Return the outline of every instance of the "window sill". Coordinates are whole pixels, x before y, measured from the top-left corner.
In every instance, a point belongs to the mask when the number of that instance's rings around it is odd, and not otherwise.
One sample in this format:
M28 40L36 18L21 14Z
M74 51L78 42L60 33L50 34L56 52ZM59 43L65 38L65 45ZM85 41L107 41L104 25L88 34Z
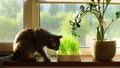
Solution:
M89 56L85 55L87 56L81 56L81 62L57 62L57 61L55 57L52 57L52 62L48 63L50 62L23 62L21 63L22 62L8 61L3 63L3 66L120 66L120 56L115 56L112 61L103 62L97 61L96 61L91 57L93 56ZM39 61L41 61L40 59Z

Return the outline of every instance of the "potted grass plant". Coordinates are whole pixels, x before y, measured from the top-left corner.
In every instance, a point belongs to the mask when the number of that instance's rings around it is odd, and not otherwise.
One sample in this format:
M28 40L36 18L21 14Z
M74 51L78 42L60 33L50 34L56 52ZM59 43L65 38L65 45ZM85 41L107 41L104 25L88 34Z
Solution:
M91 52L93 57L97 60L110 60L114 57L116 50L116 41L114 40L105 39L105 35L107 30L112 24L113 22L117 20L120 16L120 12L116 12L115 15L116 13L116 17L115 19L111 19L111 22L107 25L109 26L105 26L105 23L108 23L106 22L105 21L105 17L104 16L107 9L111 1L112 0L102 0L102 3L101 0L97 0L96 3L94 0L90 0L90 2L89 2L87 7L86 7L83 5L80 6L80 10L77 14L76 13L74 17L70 22L70 23L72 27L72 34L76 36L79 36L79 34L77 34L77 30L80 26L80 22L81 22L83 17L87 14L93 14L94 16L98 21L97 23L98 23L97 27L96 28L96 39L94 39L94 43L92 47L91 48Z
M73 61L77 62L76 61L80 62L80 50L78 46L78 41L71 36L64 36L61 40L60 46L58 51L57 52L57 60L60 61L66 61L69 62L67 61L71 62L75 62Z

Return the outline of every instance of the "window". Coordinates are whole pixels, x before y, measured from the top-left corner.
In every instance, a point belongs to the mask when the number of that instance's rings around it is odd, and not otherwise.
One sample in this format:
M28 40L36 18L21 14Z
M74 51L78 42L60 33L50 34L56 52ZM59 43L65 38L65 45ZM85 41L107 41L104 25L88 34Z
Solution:
M79 11L79 6L82 5L86 5L84 4L68 4L62 3L64 4L46 3L48 4L40 4L40 25L41 27L46 29L54 33L61 34L70 34L70 25L69 20L71 20L75 11ZM90 42L91 44L90 39L91 41L94 37L95 39L96 33L96 28L97 22L95 18L92 15L88 15L84 17L84 20L82 20L81 25L81 27L79 31L80 37L79 42L80 40L80 46L83 47L90 47ZM119 42L120 38L120 32L117 30L115 29L120 29L120 22L119 24L120 19L118 20L112 24L112 25L108 31L107 32L106 36L110 38L113 38L117 40L117 47L120 47L119 43L120 41ZM111 4L108 8L107 12L106 10L106 14L105 16L106 20L109 20L107 21L109 24L110 19L115 18L115 12L120 11L120 5L116 4L115 6L115 4Z
M0 0L0 42L9 42L13 41L16 34L19 30L23 29L23 0Z
M71 18L74 12L79 10L79 6L89 0L0 0L0 38L0 42L13 41L14 39L14 37L18 31L24 28L35 28L40 27L44 28L53 33L57 34L61 34L67 32L69 32L70 25L68 25L69 21ZM80 31L84 31L79 35L81 36L80 39L81 43L80 44L81 48L82 46L81 51L85 54L90 54L90 44L87 44L89 40L87 39L95 36L96 32L96 31L93 29L97 27L92 23L90 23L91 22L95 20L92 20L89 22L89 19L87 18L85 18L87 23L84 23L82 25L80 29ZM113 25L109 31L108 32L110 31L111 34L108 33L111 38L113 37L112 35L114 30L115 34L116 37L113 38L115 38L119 39L120 35L119 31L118 31L114 29L119 29L120 27L115 27L118 25L120 25L120 23L116 23L118 24L113 24ZM7 5L3 6L4 7L8 6L9 4L12 5L13 6L11 9L11 6L7 15L4 11L4 13L3 14L1 10L3 9L7 10L6 9L8 8L3 8L1 9L1 5L5 3L1 3L5 1ZM119 8L118 0L112 0L112 3L116 3L110 6L109 9L115 9L114 12L120 10L115 7ZM19 11L15 13L16 17L9 17L10 11L15 10L17 11L19 9ZM2 23L2 26L1 23L1 19L7 18L5 20L5 22L7 23ZM14 4L18 4L17 5L16 7L19 6L19 8L14 9ZM1 47L0 45L0 52L1 50L1 49L4 50L4 48L3 46ZM54 9L54 12L51 8L50 10L51 7L55 8L59 8L58 9ZM88 28L89 26L90 28L92 24L93 28L88 29ZM105 16L109 15L110 12L108 10L108 14ZM8 23L6 22L7 20L11 20ZM119 51L119 45L116 46L118 46L117 48ZM83 39L81 39L81 38L83 34ZM114 13L112 10L111 13ZM15 2L13 3L11 4L11 2ZM10 1L9 3L6 2ZM9 48L10 46L6 47ZM85 16L88 17L90 16ZM2 21L4 22L3 19ZM86 31L87 33L84 32ZM5 49L8 50L10 49ZM39 9L40 7L40 11ZM5 13L6 15L4 15ZM110 15L109 17L111 17ZM86 26L87 28L85 28ZM119 41L118 39L117 41ZM117 43L119 44L119 42ZM3 45L5 44L1 44ZM117 52L119 52L118 50ZM66 6L68 7L65 7ZM87 27L86 25L87 24ZM51 28L52 27L54 28ZM6 31L3 31L4 30ZM65 31L66 30L68 31ZM88 33L87 31L88 30ZM4 32L1 32L2 31Z
M76 0L72 2L72 0L69 1L71 2L63 1L58 1L50 0L46 1L42 0L44 1L39 1L40 3L39 8L40 6L40 27L41 27L48 30L49 31L56 34L69 34L70 32L70 27L69 20L71 20L73 16L73 15L76 11L80 11L79 10L80 5L87 5L81 2L86 2L84 1L79 2L81 3L76 3L77 0ZM79 39L80 43L80 47L83 47L80 49L82 49L86 48L85 49L89 50L90 48L89 48L92 44L90 40L93 40L91 39L95 38L96 34L96 28L97 22L96 24L96 19L92 18L91 20L92 15L86 15L84 18L84 19L81 24L81 27L79 31L80 37ZM108 30L106 34L107 37L111 38L116 40L117 44L117 50L119 50L120 44L119 46L120 38L120 32L117 30L115 29L120 29L120 22L119 24L120 19L118 20L112 24L112 26ZM106 20L109 24L109 20L113 18L115 18L115 12L120 11L120 5L114 2L111 2L114 4L110 4L108 8L107 9L105 17L106 17ZM88 47L89 49L87 49Z
M38 16L37 12L38 8L36 7L38 7L36 3L36 0L0 0L0 55L3 55L5 52L5 54L7 53L8 55L9 51L11 54L12 48L12 43L16 34L22 29L25 28L34 28L38 26L38 22L37 18L38 20L37 16L38 18L37 14ZM34 25L33 23L34 21ZM33 11L34 10L36 11Z

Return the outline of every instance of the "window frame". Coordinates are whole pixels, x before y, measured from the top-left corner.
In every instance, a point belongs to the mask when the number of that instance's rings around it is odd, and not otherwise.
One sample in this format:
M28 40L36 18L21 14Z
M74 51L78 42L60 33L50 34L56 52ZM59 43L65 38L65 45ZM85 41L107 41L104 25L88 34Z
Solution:
M38 28L39 26L39 18L40 20L39 15L39 4L42 3L84 3L89 0L24 0L24 28ZM5 42L0 42L0 54L4 52L9 53L7 52L12 52L12 42L7 42L9 43ZM90 50L90 48L88 47L82 47L84 48L80 48L82 55L91 55ZM120 4L120 0L118 3L117 0L113 0L115 1L111 0L113 1L110 3L116 4ZM118 52L115 54L120 55L120 53L117 53L120 52L120 47L119 49L118 47L116 52Z
M24 0L24 8L23 6L24 12L23 11L24 15L23 17L24 17L23 27L24 26L23 28L38 28L39 26L39 19L38 21L39 17L38 15L39 15L38 9L39 11L38 3L37 5L37 0ZM13 42L0 42L0 55L3 54L1 55L11 53L13 49Z
M83 3L90 2L90 0L37 0L37 3ZM111 3L114 4L120 4L120 1L116 0L111 0ZM97 0L94 1L96 2ZM102 2L103 0L100 1Z

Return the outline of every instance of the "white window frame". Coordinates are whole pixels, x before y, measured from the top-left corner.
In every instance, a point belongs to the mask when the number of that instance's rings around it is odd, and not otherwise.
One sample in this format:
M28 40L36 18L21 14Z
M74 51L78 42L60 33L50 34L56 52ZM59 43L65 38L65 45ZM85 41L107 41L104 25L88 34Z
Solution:
M39 26L39 3L83 3L89 0L24 0L24 28L38 28ZM3 52L3 53L6 52L12 52L12 42L10 43L6 43L0 42L0 53ZM80 49L82 54L83 55L91 55L90 50L90 48L82 48ZM110 3L120 4L120 0L119 1L117 0L112 0L112 2ZM117 48L117 49L116 53L117 51L116 55L120 55L120 53L117 52L120 52L120 48Z

